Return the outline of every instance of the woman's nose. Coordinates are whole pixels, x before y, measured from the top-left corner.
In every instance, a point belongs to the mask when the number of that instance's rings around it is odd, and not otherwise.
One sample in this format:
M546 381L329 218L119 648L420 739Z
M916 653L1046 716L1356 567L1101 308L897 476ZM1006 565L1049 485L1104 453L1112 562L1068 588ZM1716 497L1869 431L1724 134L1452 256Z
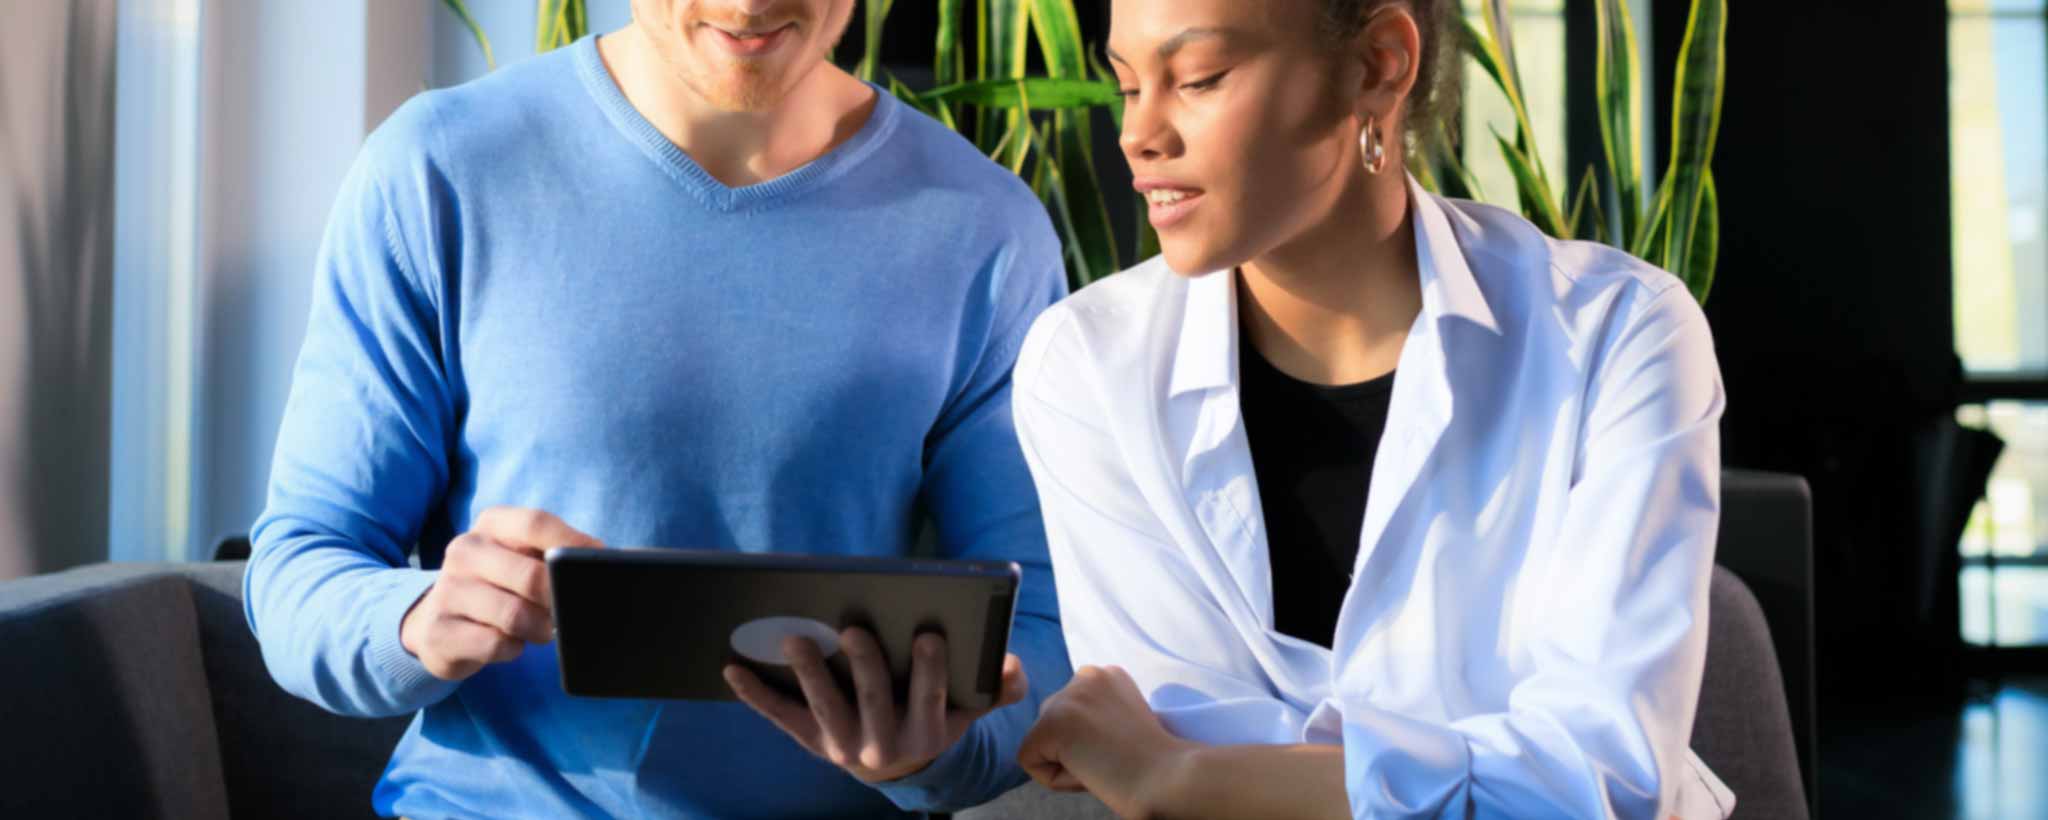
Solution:
M1149 103L1145 102L1142 96L1127 102L1119 144L1129 160L1156 160L1166 155L1170 139L1163 120Z

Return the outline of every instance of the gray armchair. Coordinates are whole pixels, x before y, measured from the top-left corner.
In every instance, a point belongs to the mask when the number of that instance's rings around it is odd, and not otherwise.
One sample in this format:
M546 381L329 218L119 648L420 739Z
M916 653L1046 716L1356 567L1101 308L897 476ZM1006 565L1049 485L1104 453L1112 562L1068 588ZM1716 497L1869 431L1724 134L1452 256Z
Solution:
M0 816L123 817L362 817L369 814L369 791L409 720L360 720L337 717L283 692L269 677L241 612L241 562L182 565L100 565L0 584L0 750L10 765L0 769ZM1718 568L1712 582L1708 656L1692 747L1738 794L1737 817L1798 818L1809 816L1785 685L1772 634L1790 632L1802 652L1810 639L1810 581L1804 573L1807 543L1804 484L1772 479L1727 492L1721 555L1761 568L1785 621L1770 620L1738 573ZM986 806L960 813L962 820L1107 817L1099 801L1025 786ZM1730 538L1749 542L1731 551Z
M1711 585L1709 642L1702 693L1692 739L1693 748L1738 797L1735 816L1787 820L1808 817L1782 681L1762 609L1743 582L1725 568L1717 568ZM1115 817L1099 802L1088 796L1056 793L1028 784L989 804L955 815L960 820L1104 820Z
M409 720L360 720L338 717L287 694L271 680L241 610L241 562L181 565L105 564L0 584L0 703L0 757L10 762L0 773L0 816L163 818L367 817L370 790Z

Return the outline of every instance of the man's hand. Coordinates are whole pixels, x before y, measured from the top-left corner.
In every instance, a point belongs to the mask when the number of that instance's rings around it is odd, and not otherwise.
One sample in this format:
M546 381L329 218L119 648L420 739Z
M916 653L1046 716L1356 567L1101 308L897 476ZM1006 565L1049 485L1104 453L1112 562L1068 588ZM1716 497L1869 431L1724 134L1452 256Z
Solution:
M1173 788L1177 768L1198 745L1171 734L1159 720L1128 673L1121 668L1085 666L1077 670L1067 686L1044 702L1038 722L1022 743L1018 755L1019 765L1037 782L1056 791L1088 791L1121 817L1149 816Z
M450 542L436 581L406 615L401 624L401 642L405 649L420 659L431 675L444 680L462 680L489 664L513 660L530 643L544 643L552 640L552 595L543 558L545 549L559 546L602 547L600 541L568 526L554 515L537 510L495 507L480 514L471 530Z
M750 669L729 664L724 675L738 697L814 754L828 760L864 782L879 783L919 772L957 742L974 722L991 710L1019 702L1029 689L1020 659L1014 654L1005 657L1000 696L990 710L948 710L945 640L936 634L923 634L914 641L909 698L900 717L888 668L879 644L866 630L854 627L840 633L840 646L847 654L855 682L857 707L848 703L812 640L795 636L785 640L783 650L798 678L806 703L793 700L769 688Z

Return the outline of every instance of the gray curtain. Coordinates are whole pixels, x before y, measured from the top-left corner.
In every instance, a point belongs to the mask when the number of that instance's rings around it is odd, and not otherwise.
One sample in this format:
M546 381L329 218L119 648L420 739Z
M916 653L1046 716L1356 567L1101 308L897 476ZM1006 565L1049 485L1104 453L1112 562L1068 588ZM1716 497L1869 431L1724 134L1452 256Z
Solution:
M107 557L115 71L115 0L38 0L8 3L0 33L0 578L50 571Z

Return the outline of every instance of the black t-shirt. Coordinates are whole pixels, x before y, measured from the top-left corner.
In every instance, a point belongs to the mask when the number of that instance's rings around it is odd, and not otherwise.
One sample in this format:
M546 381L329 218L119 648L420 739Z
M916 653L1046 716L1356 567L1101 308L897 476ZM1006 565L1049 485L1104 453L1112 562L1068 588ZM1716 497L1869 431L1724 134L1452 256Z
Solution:
M1280 632L1327 647L1332 645L1336 623L1358 550L1370 475L1390 403L1395 374L1352 385L1324 386L1297 380L1267 362L1245 336L1240 336L1241 408L1255 469L1270 552L1275 624Z

